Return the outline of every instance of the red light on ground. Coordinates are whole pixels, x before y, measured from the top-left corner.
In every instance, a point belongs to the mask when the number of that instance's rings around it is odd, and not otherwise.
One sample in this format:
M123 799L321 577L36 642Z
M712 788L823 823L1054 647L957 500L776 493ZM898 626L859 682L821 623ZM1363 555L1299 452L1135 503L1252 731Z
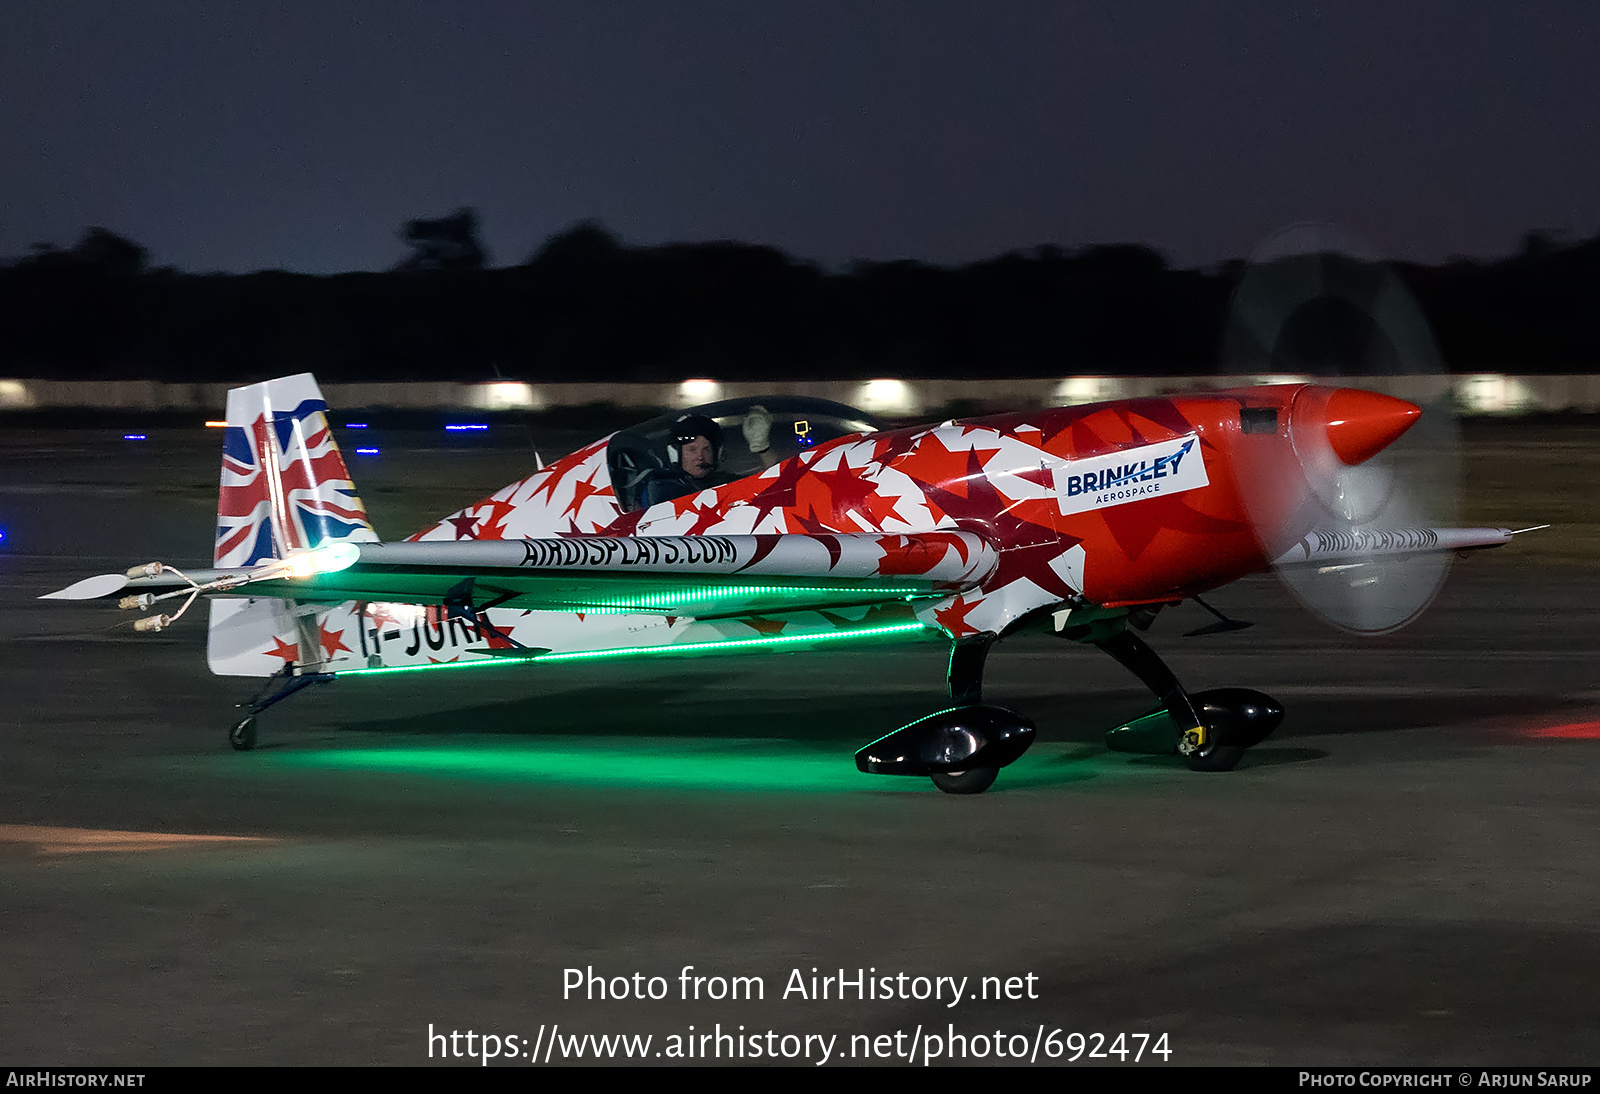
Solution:
M1527 730L1524 736L1541 739L1600 739L1600 721L1588 721L1544 727Z

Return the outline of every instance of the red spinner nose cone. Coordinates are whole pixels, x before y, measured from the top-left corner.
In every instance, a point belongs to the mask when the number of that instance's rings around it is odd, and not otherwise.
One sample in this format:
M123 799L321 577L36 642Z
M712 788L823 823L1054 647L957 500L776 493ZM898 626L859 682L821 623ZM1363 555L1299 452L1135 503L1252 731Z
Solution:
M1389 396L1357 389L1340 388L1330 394L1324 412L1329 443L1340 460L1347 465L1357 465L1377 454L1404 434L1421 417L1422 409L1411 402Z

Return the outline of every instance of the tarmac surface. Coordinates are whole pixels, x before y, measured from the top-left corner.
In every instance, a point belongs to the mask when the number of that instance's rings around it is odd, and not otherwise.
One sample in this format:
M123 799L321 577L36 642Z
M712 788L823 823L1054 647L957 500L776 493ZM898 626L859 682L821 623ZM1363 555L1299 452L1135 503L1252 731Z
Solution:
M215 501L217 434L173 427L130 442L108 431L6 432L0 439L0 695L0 1064L58 1065L475 1063L487 1033L522 1064L570 1055L574 1034L651 1035L640 1062L675 1063L674 1052L818 1063L920 1063L935 1045L961 1063L1063 1062L1110 1063L1224 1064L1592 1066L1600 1057L1594 986L1600 982L1600 570L1593 558L1595 428L1547 423L1468 430L1469 521L1520 526L1563 517L1563 526L1461 564L1427 619L1396 636L1358 641L1316 624L1267 576L1219 590L1212 603L1257 625L1232 635L1181 638L1207 618L1191 604L1164 613L1147 637L1189 687L1252 686L1284 701L1285 725L1230 774L1192 774L1175 759L1107 753L1102 731L1152 704L1140 685L1100 653L1037 635L1006 640L991 659L985 696L1033 716L1041 741L982 796L951 798L924 781L858 775L854 748L942 704L943 651L936 644L645 664L625 662L342 682L309 690L262 716L258 751L231 752L224 732L250 683L207 674L203 614L157 636L134 635L114 608L33 599L80 577L146 560L205 562ZM396 538L532 469L523 434L464 444L396 433L351 466L381 534ZM812 998L813 971L876 988ZM536 433L545 459L588 437ZM762 998L726 998L735 977L760 978ZM608 997L564 985L591 972Z

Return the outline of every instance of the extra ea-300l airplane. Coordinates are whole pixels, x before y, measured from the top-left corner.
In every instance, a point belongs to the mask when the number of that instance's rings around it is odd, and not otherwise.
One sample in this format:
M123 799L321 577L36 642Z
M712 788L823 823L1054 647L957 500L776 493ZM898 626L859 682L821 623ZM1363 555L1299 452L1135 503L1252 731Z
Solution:
M273 678L229 732L236 750L255 747L256 715L309 684L351 676L630 656L643 657L804 648L841 641L939 638L949 643L948 705L859 749L861 772L928 777L948 793L980 793L1033 743L1036 728L1023 714L982 701L984 661L999 638L1032 627L1106 651L1153 691L1156 708L1106 734L1112 750L1180 754L1197 771L1228 771L1280 724L1284 710L1266 694L1235 687L1190 694L1140 636L1162 609L1191 598L1219 618L1196 634L1248 626L1211 609L1201 594L1272 568L1308 608L1333 625L1364 634L1386 633L1413 621L1439 592L1454 554L1508 543L1510 529L1454 527L1456 479L1451 414L1358 387L1300 382L1051 408L892 430L843 405L796 398L735 399L663 416L601 439L398 543L380 543L337 446L315 379L303 373L229 392L213 569L186 573L154 561L48 594L67 600L119 596L122 609L178 606L134 621L136 631L163 630L203 596L211 599L208 661L215 674ZM1425 321L1397 278L1318 225L1283 232L1259 252L1236 292L1222 359L1237 374L1281 373L1294 362L1414 377L1443 373Z
M214 674L278 678L229 734L235 749L254 747L257 714L305 685L349 675L613 656L793 648L864 638L943 636L949 642L948 706L861 748L856 761L862 772L927 776L950 793L979 793L1033 742L1035 727L1023 714L982 702L984 661L997 640L1027 626L1108 652L1155 692L1157 709L1108 733L1116 750L1181 753L1195 770L1228 770L1280 723L1282 707L1262 693L1235 688L1189 694L1140 636L1159 610L1277 565L1317 611L1352 630L1381 633L1410 621L1432 600L1453 552L1505 544L1512 531L1407 524L1406 463L1382 458L1423 414L1415 403L1355 388L1289 384L1047 409L889 430L849 407L802 398L736 399L666 415L592 443L401 542L379 543L336 442L314 377L304 373L233 390L228 399L214 568L187 574L155 562L83 581L49 596L68 600L118 596L124 608L179 607L137 620L138 630L161 630L203 595L211 600L208 657Z

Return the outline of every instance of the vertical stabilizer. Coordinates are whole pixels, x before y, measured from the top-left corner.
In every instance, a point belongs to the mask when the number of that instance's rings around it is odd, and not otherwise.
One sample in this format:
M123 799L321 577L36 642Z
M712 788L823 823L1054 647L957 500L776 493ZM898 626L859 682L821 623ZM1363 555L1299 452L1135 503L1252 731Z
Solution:
M284 558L291 552L337 541L376 542L377 538L327 422L325 403L312 375L301 374L229 391L214 558L218 567L251 565L265 558Z
M219 567L242 567L337 541L374 542L378 540L330 430L324 401L312 375L301 374L229 391L213 562ZM354 606L302 605L283 599L222 598L212 601L207 658L214 674L266 676L288 665L326 665L349 651L344 632Z

